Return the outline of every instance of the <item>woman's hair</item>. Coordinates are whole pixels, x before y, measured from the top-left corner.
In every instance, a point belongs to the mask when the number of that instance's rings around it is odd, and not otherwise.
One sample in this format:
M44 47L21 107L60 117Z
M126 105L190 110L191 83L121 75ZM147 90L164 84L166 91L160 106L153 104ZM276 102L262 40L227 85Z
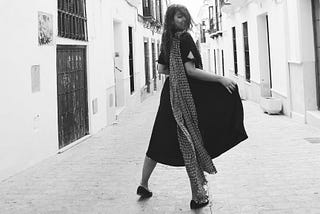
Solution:
M161 42L161 50L163 53L165 58L169 63L169 56L170 48L172 43L172 39L174 36L175 32L177 32L177 30L176 26L174 22L174 17L177 12L180 12L186 19L185 31L187 31L191 29L193 25L193 21L191 16L188 10L185 6L178 4L171 4L167 9L165 16L164 27Z

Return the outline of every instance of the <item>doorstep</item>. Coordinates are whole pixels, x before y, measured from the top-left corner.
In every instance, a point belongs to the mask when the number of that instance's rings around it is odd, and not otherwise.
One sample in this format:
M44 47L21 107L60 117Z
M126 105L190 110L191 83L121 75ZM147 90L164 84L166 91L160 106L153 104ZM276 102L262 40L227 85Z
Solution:
M306 123L310 125L314 126L320 129L320 111L307 111L306 114Z
M114 120L118 121L119 117L122 112L126 107L124 106L120 106L122 107L116 107L115 113L116 119Z

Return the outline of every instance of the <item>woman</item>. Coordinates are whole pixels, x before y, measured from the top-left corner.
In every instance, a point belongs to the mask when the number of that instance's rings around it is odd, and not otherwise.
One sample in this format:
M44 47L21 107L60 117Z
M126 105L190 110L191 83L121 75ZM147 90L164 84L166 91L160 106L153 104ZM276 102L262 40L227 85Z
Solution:
M161 94L160 103L143 166L141 182L137 190L137 194L145 198L153 196L148 187L148 182L152 172L158 162L164 164L172 166L185 166L191 184L192 198L190 205L191 209L196 209L207 205L209 201L205 186L207 182L203 171L214 175L216 171L211 159L215 158L247 138L246 132L243 125L243 109L237 85L233 80L207 72L202 70L201 56L191 36L187 31L192 27L192 19L186 7L175 4L168 7L165 17L164 29L162 37L161 52L158 60L160 73L170 75L166 79Z

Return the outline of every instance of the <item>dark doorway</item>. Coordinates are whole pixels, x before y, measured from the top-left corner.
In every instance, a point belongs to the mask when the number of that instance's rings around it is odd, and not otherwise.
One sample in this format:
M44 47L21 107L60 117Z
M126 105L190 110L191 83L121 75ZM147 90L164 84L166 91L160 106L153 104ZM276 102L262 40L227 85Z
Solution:
M314 36L315 49L316 63L316 79L317 97L317 102L318 110L320 110L320 4L319 0L312 0L312 8L313 16Z
M250 82L251 75L250 70L250 60L249 47L248 28L248 24L249 23L245 22L243 24L242 22L243 32L244 52L244 56L245 70L245 75L246 81Z
M261 97L272 97L271 87L272 89L271 65L270 44L269 37L269 29L268 14L262 14L258 16L257 17L257 28L258 50L259 67L260 75L260 93Z
M266 16L266 20L267 34L267 38L268 54L269 70L269 74L270 90L272 87L272 78L271 67L270 46L269 30L269 19L267 14Z
M154 90L157 90L157 85L156 70L156 53L155 44L156 43L152 42L152 68L153 78L154 86Z
M88 118L87 84L86 65L86 46L69 46L57 45L57 81L58 115L59 146L59 149L81 138L89 133Z
M160 51L160 43L158 40L157 45L157 51L158 57L159 59ZM161 74L158 73L159 76L159 80L161 80Z
M215 74L217 74L217 68L216 55L216 49L214 49L214 64Z
M134 73L133 56L133 44L132 31L132 27L128 27L129 39L129 67L130 83L130 93L132 94L134 91Z
M222 60L222 75L225 76L224 63L224 50L221 50Z
M149 60L150 62L149 55L149 43L147 39L145 39L144 42L144 52L145 58L144 56L145 60L145 84L147 87L147 91L149 94L150 90L150 70L149 66L150 64Z

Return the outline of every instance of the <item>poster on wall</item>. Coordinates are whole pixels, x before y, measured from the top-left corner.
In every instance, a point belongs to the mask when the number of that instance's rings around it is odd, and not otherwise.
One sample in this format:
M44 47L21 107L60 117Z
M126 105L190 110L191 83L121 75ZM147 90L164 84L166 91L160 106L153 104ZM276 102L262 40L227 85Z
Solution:
M53 45L53 18L52 14L50 14L38 11L38 42L40 46L43 45Z

